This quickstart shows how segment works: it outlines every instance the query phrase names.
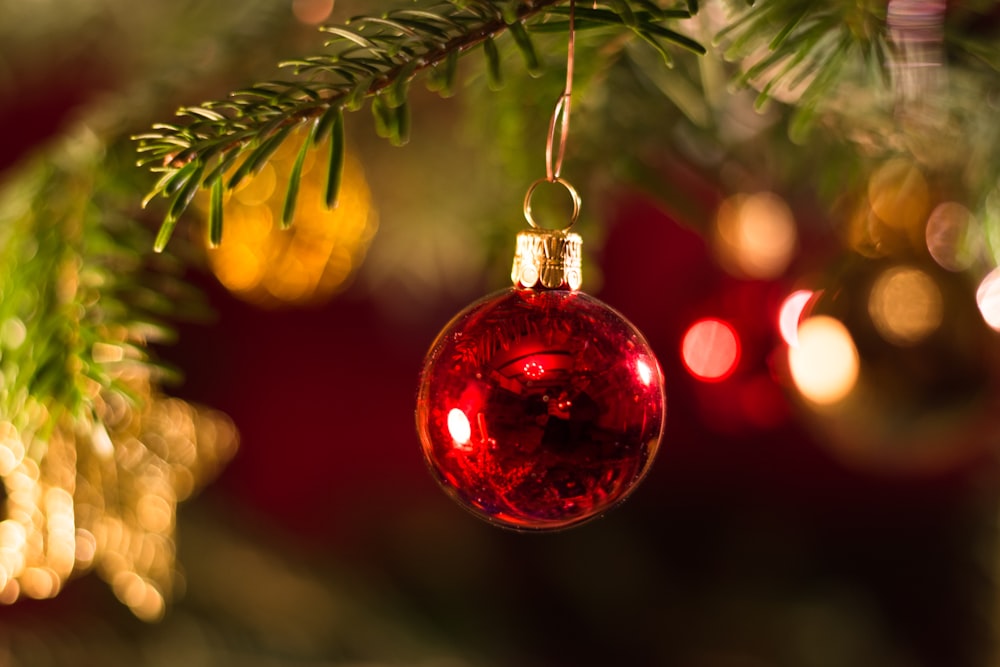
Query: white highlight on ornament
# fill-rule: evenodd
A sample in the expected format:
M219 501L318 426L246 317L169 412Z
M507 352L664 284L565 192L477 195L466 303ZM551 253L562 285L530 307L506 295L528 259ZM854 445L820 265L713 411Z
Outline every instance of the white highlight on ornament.
M471 449L468 445L471 438L471 426L469 420L462 410L454 408L449 411L447 419L447 425L449 433L457 448L464 449Z
M798 347L799 343L798 336L798 328L806 306L815 293L810 290L797 290L788 295L783 302L779 310L779 331L785 343L792 347Z
M839 320L828 316L816 316L807 319L798 329L798 346L788 348L788 359L792 378L800 393L808 400L821 405L833 404L845 398L855 386L859 372L859 356L851 334Z
M545 371L544 365L536 361L527 361L524 365L522 370L525 376L532 380L541 378Z
M996 268L983 279L978 287L976 297L978 306L985 322L995 330L1000 331L1000 268Z
M876 279L869 297L868 310L876 329L886 341L899 346L910 346L922 341L939 327L943 318L943 299L940 289L932 278L925 272L912 267L898 266L886 270Z
M643 384L649 386L653 378L651 367L643 360L641 359L636 362L636 368L640 379Z

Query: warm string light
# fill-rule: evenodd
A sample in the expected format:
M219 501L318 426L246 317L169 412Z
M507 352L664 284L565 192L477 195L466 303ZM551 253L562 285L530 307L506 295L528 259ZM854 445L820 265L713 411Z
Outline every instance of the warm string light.
M837 403L850 394L858 380L860 365L859 355L853 338L845 325L833 317L822 315L808 318L798 327L797 346L788 348L788 360L790 372L795 385L804 397L815 404L826 405Z
M865 293L863 306L874 332L890 346L905 348L919 345L946 326L943 276L937 268L918 259L886 261L893 256L916 258L926 256L946 271L954 273L980 271L988 254L980 223L969 209L955 201L934 201L935 195L922 168L911 158L897 157L878 164L869 177L862 202L847 228L847 241L852 250L883 263ZM832 318L814 321L806 315L807 306L819 297L809 289L790 294L780 308L776 324L789 358L789 378L802 396L816 405L838 404L854 392L863 369L852 332ZM770 191L751 194L739 193L724 199L717 211L710 241L719 264L732 275L750 280L774 280L785 274L798 243L795 219L787 203ZM688 371L701 382L718 382L729 378L739 360L740 340L735 328L720 320L694 322L684 335L680 356ZM984 321L1000 332L1000 269L986 275L978 285L977 302ZM801 339L803 326L808 336L804 344Z
M940 288L927 273L915 267L895 266L881 273L873 284L868 302L868 312L876 329L883 339L897 346L909 346L920 342L929 336L943 323L943 298Z
M793 258L798 242L798 235L793 215L788 205L778 195L768 192L760 192L752 194L736 194L724 200L717 211L713 236L713 248L720 265L731 274L751 279L770 280L783 274Z
M302 142L308 140L305 132L285 142L258 173L242 182L224 196L224 217L226 221L223 244L209 251L208 259L215 275L234 295L255 305L269 307L323 303L347 285L361 264L377 228L378 221L362 166L352 153L346 154L337 206L329 210L323 203L325 168L315 157L326 149L323 144L307 153L303 163L294 223L286 230L281 227L285 193L277 184L287 181ZM210 201L206 198L196 198L194 206L207 216Z
M139 617L151 621L161 617L172 592L175 564L175 507L222 467L235 451L237 434L230 421L220 413L196 408L180 400L164 397L154 387L148 367L126 363L113 374L134 399L127 399L119 392L102 392L95 396L95 413L90 419L61 419L51 435L44 436L30 427L19 429L10 421L0 421L0 472L7 497L4 519L0 523L0 602L9 604L21 597L44 598L54 597L71 574L93 569L110 584L115 595ZM38 406L28 407L37 425L46 422L49 415Z

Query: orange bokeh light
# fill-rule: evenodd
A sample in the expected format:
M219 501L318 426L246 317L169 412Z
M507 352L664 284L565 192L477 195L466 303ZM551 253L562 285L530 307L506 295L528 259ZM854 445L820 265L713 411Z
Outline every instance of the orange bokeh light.
M855 387L859 374L859 355L852 336L844 324L832 317L822 315L807 318L798 329L798 346L788 348L788 359L792 378L800 393L811 402L821 405L831 405L844 399Z

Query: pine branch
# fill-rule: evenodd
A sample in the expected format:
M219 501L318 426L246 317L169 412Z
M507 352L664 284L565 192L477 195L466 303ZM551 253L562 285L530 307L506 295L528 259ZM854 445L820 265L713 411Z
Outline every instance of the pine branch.
M168 201L166 215L154 247L163 250L179 218L201 188L210 188L216 197L259 171L296 128L310 126L307 146L315 147L331 135L326 203L333 205L342 167L344 111L358 110L370 99L377 132L395 144L407 143L409 128L408 88L416 75L427 75L427 87L446 96L453 93L459 56L483 46L491 81L497 86L502 78L495 40L508 32L523 56L528 73L537 74L542 66L530 35L538 32L567 30L565 0L438 0L374 16L357 16L346 25L326 27L328 53L291 60L280 65L293 71L293 80L265 82L233 93L229 98L182 109L177 113L188 121L184 124L157 124L152 131L135 137L144 156L140 162L163 174L143 203L161 196ZM667 21L690 17L689 9L663 9L652 0L608 0L577 8L577 29L613 26L630 31L655 47L669 63L665 42L703 54L704 50L697 42L663 25ZM211 243L220 242L223 228L222 207L211 206L209 226ZM288 224L294 213L298 182L294 171L288 185L283 223Z
M717 34L716 41L725 44L725 57L730 60L750 59L736 83L744 86L755 85L760 91L756 103L759 108L783 87L788 91L798 91L794 95L803 115L809 116L820 101L829 95L848 62L855 58L888 79L887 64L889 47L885 27L886 3L851 0L815 3L798 0L768 0L755 4Z
M29 425L18 420L33 419L31 406L39 406L47 413L46 428L52 427L63 413L76 420L91 415L97 391L126 392L116 378L127 365L140 366L149 377L160 378L167 371L151 362L144 346L172 336L160 319L174 314L174 300L162 293L164 285L148 286L148 280L170 281L169 291L184 290L184 300L197 310L200 300L181 283L171 281L164 266L152 272L135 249L150 244L149 233L130 215L137 207L128 204L136 190L119 186L128 170L127 162L105 154L105 148L89 137L68 139L74 159L39 159L28 165L0 193L0 293L0 330L0 352L5 363L1 366L0 419L11 419L19 429Z

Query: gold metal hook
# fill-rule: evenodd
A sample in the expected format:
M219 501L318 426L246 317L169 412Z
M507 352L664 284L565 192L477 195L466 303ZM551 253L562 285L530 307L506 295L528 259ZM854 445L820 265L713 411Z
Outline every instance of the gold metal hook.
M560 230L565 232L572 228L579 216L582 203L581 197L573 186L567 181L559 176L553 179L541 178L533 182L526 193L524 200L524 214L527 221L532 228L539 229L543 229L534 218L532 212L532 197L537 187L544 183L554 183L563 186L567 191L572 199L573 209L569 223Z

